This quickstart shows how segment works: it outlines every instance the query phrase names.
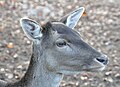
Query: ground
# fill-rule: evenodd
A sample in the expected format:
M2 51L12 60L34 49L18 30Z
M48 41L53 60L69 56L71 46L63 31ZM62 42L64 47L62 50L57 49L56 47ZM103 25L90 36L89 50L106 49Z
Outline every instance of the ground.
M27 16L37 21L41 24L43 24L49 20L58 20L66 14L81 6L85 7L86 11L86 12L82 17L79 22L76 28L76 29L81 35L84 40L92 46L101 52L105 53L109 58L109 63L105 70L102 72L82 72L81 74L77 75L65 76L62 82L61 83L61 87L120 87L120 5L120 1L118 0L55 0L57 1L49 0L0 0L0 79L7 81L13 81L11 82L18 80L23 76L27 69L29 63L31 52L31 44L32 42L26 37L21 28L19 23L19 19L22 17Z

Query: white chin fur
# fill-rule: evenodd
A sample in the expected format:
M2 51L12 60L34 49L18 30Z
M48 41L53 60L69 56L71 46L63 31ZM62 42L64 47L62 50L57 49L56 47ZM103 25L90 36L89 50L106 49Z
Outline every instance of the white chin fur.
M103 71L105 68L105 66L104 66L100 68L99 67L98 71Z

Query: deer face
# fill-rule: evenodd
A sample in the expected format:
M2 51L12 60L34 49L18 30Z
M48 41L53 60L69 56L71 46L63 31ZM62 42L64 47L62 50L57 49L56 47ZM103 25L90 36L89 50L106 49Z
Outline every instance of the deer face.
M108 62L108 60L106 56L104 54L100 53L94 49L82 40L79 34L74 30L73 29L77 23L79 19L84 11L84 8L82 7L74 11L60 20L59 22L49 22L45 24L45 25L41 27L39 24L34 21L30 19L23 18L20 22L23 29L27 35L34 43L39 42L37 45L40 45L42 48L43 49L39 51L43 51L44 56L45 60L45 65L47 69L51 71L55 71L57 73L69 74L74 73L78 73L81 71L96 71L103 70ZM39 48L35 49L38 50L39 50Z

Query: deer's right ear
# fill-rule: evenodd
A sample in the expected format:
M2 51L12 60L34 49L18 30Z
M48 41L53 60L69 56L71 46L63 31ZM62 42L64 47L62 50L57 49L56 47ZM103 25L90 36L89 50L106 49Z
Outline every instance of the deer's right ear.
M33 40L38 39L40 39L42 36L42 32L41 34L42 29L40 25L36 22L30 19L26 18L21 18L20 20L20 24L24 32L27 36L28 38Z

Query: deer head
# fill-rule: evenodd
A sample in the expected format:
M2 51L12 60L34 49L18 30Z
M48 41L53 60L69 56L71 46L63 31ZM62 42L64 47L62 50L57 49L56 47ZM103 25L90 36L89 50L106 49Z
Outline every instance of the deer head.
M84 11L84 9L85 8L81 7L80 8L67 15L60 20L56 22L47 22L44 26L40 26L38 23L33 20L26 18L22 18L20 21L22 28L29 39L33 41L33 46L35 51L33 52L41 52L42 54L38 56L38 61L43 61L46 68L48 70L52 72L66 74L70 74L74 73L74 74L78 73L82 71L96 71L103 70L108 62L108 60L107 56L99 52L82 40L78 32L75 31L74 28L82 15Z

